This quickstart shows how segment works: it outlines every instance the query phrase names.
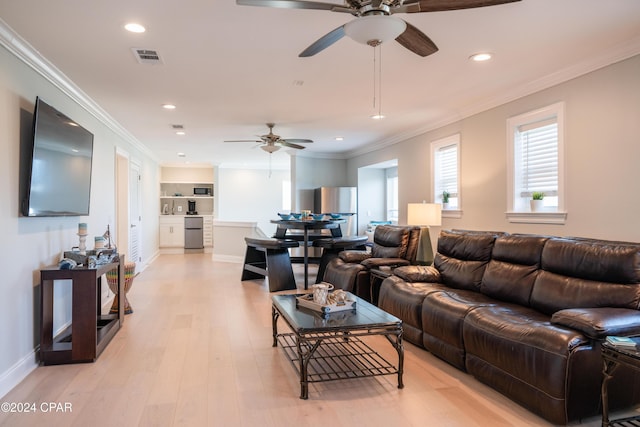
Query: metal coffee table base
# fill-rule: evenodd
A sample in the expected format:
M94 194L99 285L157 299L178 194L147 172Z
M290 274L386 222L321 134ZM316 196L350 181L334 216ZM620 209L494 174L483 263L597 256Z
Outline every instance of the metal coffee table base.
M402 379L403 371L404 351L402 341L402 328L401 324L397 327L372 327L359 330L301 333L288 333L278 334L277 329L277 322L280 314L275 306L272 310L273 322L273 346L277 347L278 342L300 376L300 399L308 399L308 387L310 383L388 375L398 375L398 388L404 388ZM398 363L397 367L390 363L360 339L361 336L383 335L394 347L398 355Z

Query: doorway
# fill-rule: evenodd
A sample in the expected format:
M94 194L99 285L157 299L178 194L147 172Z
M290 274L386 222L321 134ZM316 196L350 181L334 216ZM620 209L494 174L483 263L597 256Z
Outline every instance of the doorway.
M139 163L130 160L129 154L125 151L118 148L116 150L116 198L115 202L116 210L116 219L115 230L116 242L119 247L119 253L124 254L126 260L135 262L139 264L141 260L140 233L141 228L140 203L141 167Z
M391 159L391 160L375 164L365 166L358 168L358 209L359 219L358 234L364 234L370 229L369 224L372 223L389 221L398 224L398 159Z

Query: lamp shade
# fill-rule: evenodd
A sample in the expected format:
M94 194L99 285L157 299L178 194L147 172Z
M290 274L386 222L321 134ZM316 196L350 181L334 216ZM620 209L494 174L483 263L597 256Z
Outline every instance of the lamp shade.
M406 23L401 19L387 15L367 15L355 19L344 25L344 30L347 36L360 43L365 44L370 44L374 46L381 43L395 39L406 30ZM373 40L374 44L369 43Z
M441 226L441 205L432 203L408 203L408 225Z
M280 148L279 146L273 145L262 145L261 148L262 149L265 151L266 151L271 154L272 153L279 150Z

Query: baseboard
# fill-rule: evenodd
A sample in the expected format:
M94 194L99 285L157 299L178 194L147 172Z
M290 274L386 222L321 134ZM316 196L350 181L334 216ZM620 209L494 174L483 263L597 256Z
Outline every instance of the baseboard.
M0 399L8 393L40 365L37 360L37 354L38 350L34 350L29 353L8 370L0 375Z
M139 273L143 271L152 263L158 258L160 254L160 250L156 250L147 260L141 267L142 268L136 268L136 272Z

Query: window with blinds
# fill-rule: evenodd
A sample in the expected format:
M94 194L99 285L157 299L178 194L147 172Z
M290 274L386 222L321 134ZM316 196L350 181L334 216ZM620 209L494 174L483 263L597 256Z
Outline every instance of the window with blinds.
M431 148L433 163L434 203L443 203L443 209L459 209L460 204L459 183L459 134L454 136L432 142ZM448 202L445 200L444 193L448 193Z
M545 212L561 212L563 205L563 120L564 104L560 102L546 107L510 118L507 123L508 133L508 148L509 198L510 212L532 212L531 201L533 193L540 192L544 193L543 204Z

